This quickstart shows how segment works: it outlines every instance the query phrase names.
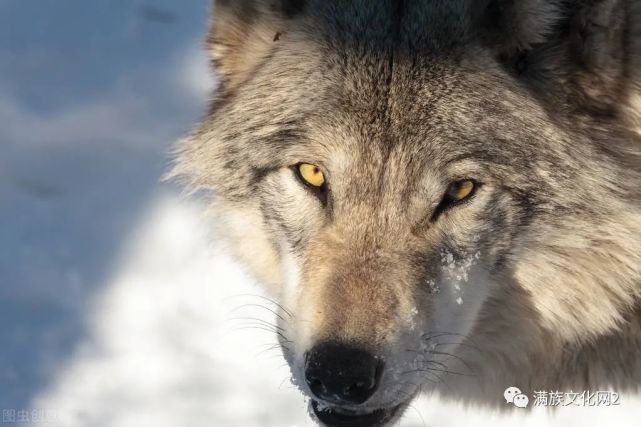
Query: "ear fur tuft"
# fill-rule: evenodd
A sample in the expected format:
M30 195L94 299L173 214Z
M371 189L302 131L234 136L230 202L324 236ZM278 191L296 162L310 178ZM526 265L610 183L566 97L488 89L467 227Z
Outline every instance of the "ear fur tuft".
M306 5L306 0L215 0L213 9L209 32L206 41L207 47L220 80L222 91L230 90L245 79L248 74L260 63L269 52L274 43L278 41L289 21L303 12Z

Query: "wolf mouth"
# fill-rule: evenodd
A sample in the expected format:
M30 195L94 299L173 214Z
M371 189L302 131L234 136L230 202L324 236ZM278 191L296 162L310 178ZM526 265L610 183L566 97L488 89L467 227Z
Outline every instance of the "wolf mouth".
M315 415L324 426L331 427L341 427L345 426L354 427L382 427L392 420L405 404L400 404L394 407L378 409L368 413L359 413L342 409L322 406L319 402L312 399L311 406Z

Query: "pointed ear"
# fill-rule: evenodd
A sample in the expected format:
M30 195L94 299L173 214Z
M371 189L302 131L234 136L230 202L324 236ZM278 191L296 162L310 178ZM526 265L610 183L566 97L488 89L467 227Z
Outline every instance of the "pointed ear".
M248 76L251 72L268 54L273 44L278 41L280 34L285 31L289 21L303 11L305 7L306 0L215 0L210 23L210 29L206 41L208 50L218 74L223 91L231 90Z
M641 5L635 0L486 0L479 21L482 40L497 52L497 56L513 72L534 85L537 91L550 97L550 101L584 112L608 116L617 115L627 102L630 86L636 84L635 68L641 65L639 60L641 31Z

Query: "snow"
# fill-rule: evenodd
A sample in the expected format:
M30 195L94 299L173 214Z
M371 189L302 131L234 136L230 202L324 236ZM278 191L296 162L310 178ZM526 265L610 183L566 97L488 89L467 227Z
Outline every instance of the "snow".
M276 342L274 334L249 318L273 322L270 312L259 307L269 305L258 296L260 291L234 262L212 245L197 207L182 201L174 195L166 195L151 204L135 231L128 237L108 287L96 297L92 305L90 323L93 332L77 348L68 364L62 368L55 383L34 399L33 408L56 408L65 426L206 425L246 426L271 425L306 425L306 404L302 396L290 385L288 371L278 350L265 347Z
M166 165L168 148L201 116L212 84L203 55L197 49L205 24L207 1L155 0L153 10L142 0L126 2L71 0L41 1L36 9L31 1L3 0L0 9L0 73L0 320L0 411L31 411L25 425L113 427L156 426L300 427L313 425L307 414L307 402L292 383L269 324L274 321L258 285L220 247L198 201L182 197L174 186L158 184ZM604 425L634 426L641 415L641 398L623 394L621 407L571 408L550 415L545 412L497 414L425 397L413 404L401 426L557 426ZM36 414L47 414L44 420L34 418Z

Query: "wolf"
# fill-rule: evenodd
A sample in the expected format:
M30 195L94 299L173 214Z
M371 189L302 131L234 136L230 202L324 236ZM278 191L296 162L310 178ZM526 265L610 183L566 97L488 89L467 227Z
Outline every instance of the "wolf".
M384 426L395 422L415 396L425 392L475 404L500 406L505 387L515 386L528 396L536 390L588 390L609 387L619 392L639 390L641 374L641 0L217 0L206 43L219 83L211 107L200 124L178 145L172 174L189 190L205 194L221 236L278 305L278 338L296 384L310 400L310 413L321 424L331 426Z

